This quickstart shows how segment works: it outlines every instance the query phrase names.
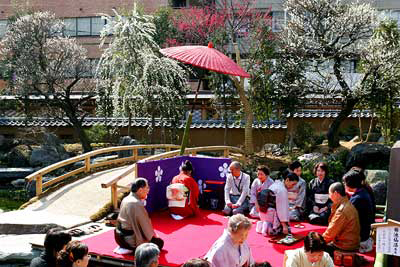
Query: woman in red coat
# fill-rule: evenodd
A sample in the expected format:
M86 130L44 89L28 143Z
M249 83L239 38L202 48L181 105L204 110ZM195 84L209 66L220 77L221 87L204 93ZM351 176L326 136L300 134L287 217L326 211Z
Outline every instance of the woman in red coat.
M169 205L171 214L180 215L181 217L185 217L194 216L198 211L198 206L199 190L197 182L193 179L192 175L193 169L191 162L188 160L186 160L183 165L180 174L174 177L169 187L174 187L175 184L180 184L184 185L184 198L186 198L184 206L175 205L171 205L171 199ZM181 198L175 200L183 200Z

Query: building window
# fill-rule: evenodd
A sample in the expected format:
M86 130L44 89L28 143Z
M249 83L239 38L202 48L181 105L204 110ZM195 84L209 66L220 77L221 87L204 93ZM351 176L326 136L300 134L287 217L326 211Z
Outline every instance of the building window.
M80 18L66 18L64 19L65 27L64 34L67 36L99 36L101 31L106 23L106 21L100 17L82 17Z
M283 30L283 27L285 23L285 12L283 11L273 11L271 12L272 20L272 31L275 32L279 32Z

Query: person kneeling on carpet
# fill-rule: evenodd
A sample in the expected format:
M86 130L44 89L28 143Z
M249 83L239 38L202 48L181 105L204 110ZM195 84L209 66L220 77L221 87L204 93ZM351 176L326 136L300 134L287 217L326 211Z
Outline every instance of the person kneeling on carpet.
M87 267L89 262L90 256L89 254L88 256L88 249L87 245L77 240L73 240L75 241L70 241L63 250L61 250L58 254L57 261L57 265L55 266L62 267Z
M253 182L251 186L250 193L250 211L249 215L254 218L259 218L259 206L257 200L257 194L262 191L262 190L267 189L274 183L274 180L269 176L270 172L270 170L267 166L263 165L257 167L257 177Z
M159 266L159 257L160 251L156 244L150 243L143 243L136 248L135 255L135 267L155 267Z
M205 259L211 263L213 267L234 267L232 266L241 267L248 267L254 265L254 260L249 246L246 241L252 224L248 218L241 214L237 214L229 217L228 225L221 237L217 240L215 242L207 253Z
M283 267L335 267L332 259L327 252L324 252L326 244L324 239L320 233L314 232L309 232L304 241L304 247L293 250L287 250L285 251Z
M169 208L171 215L174 219L182 219L186 217L194 216L198 212L198 208L199 188L197 182L193 179L192 175L193 169L191 162L188 160L186 160L183 165L180 174L176 176L172 179L171 185L167 186L167 196Z
M143 243L150 242L155 244L159 247L160 251L164 245L164 241L156 236L155 232L148 214L144 206L144 203L147 198L150 188L146 179L144 178L136 178L132 184L131 189L131 193L122 200L115 230L114 234L116 243L122 248L135 251L136 247Z
M289 171L294 173L299 177L299 181L293 188L288 189L289 205L289 217L290 221L299 221L303 218L305 214L306 204L306 192L307 184L304 179L301 178L302 168L302 164L298 161L293 161L289 166Z
M339 182L334 182L329 188L329 197L333 202L331 214L329 218L329 224L323 235L324 238L328 245L326 246L326 250L332 258L335 250L350 251L354 251L358 249L360 244L360 226L358 212L348 199L346 194L344 185Z
M249 207L249 197L250 177L249 175L241 171L241 165L238 161L233 161L229 167L230 173L227 174L226 182L224 190L225 206L223 213L228 216L238 214L243 214L248 211Z
M260 206L260 221L257 222L256 228L256 232L261 233L265 236L268 235L276 235L282 233L286 235L290 233L289 222L289 210L288 189L292 188L298 183L299 177L294 173L288 173L284 181L276 180L269 188L262 191L258 194L258 202Z

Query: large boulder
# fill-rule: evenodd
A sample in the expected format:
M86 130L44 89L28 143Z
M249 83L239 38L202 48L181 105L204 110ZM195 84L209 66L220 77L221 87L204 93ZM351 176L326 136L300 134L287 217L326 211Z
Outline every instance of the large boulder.
M264 151L268 153L270 153L275 156L281 156L286 155L286 153L282 147L280 145L276 144L265 144L263 147Z
M315 161L319 159L321 159L323 158L323 154L322 154L318 152L314 152L312 153L304 154L298 157L297 159L300 161L307 162L311 161Z
M32 152L29 146L23 145L19 145L11 149L11 150L6 156L5 162L7 162L7 166L12 167L29 167L30 165L29 160Z
M120 138L119 142L119 146L123 146L136 145L138 144L137 141L129 136L124 136ZM132 151L130 150L126 150L124 151L119 151L118 153L118 157L121 158L128 157L132 156Z
M346 168L348 169L354 166L357 166L366 169L388 169L390 157L390 147L380 144L363 143L357 145L352 148L347 158L346 163Z
M385 182L378 182L376 183L371 185L372 189L374 193L375 199L377 205L386 205L387 191L387 186Z
M58 137L53 134L45 133L43 139L44 143L41 147L33 149L30 159L30 165L34 167L38 166L45 167L70 157L68 153L65 149Z
M31 198L36 196L36 181L35 179L25 184L25 188L28 194L28 197ZM56 177L43 177L42 182L43 183L45 183L55 178Z
M387 183L389 176L389 172L386 170L365 170L366 179L369 184L375 184L379 182L382 182Z

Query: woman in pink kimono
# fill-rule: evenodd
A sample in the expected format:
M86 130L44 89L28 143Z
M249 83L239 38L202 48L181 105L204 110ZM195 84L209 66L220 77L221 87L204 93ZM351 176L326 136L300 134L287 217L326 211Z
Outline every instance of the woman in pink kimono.
M212 263L212 267L250 267L255 263L249 246L246 242L251 225L250 219L241 214L237 214L229 217L228 227L217 241L213 245L207 253L205 259Z

